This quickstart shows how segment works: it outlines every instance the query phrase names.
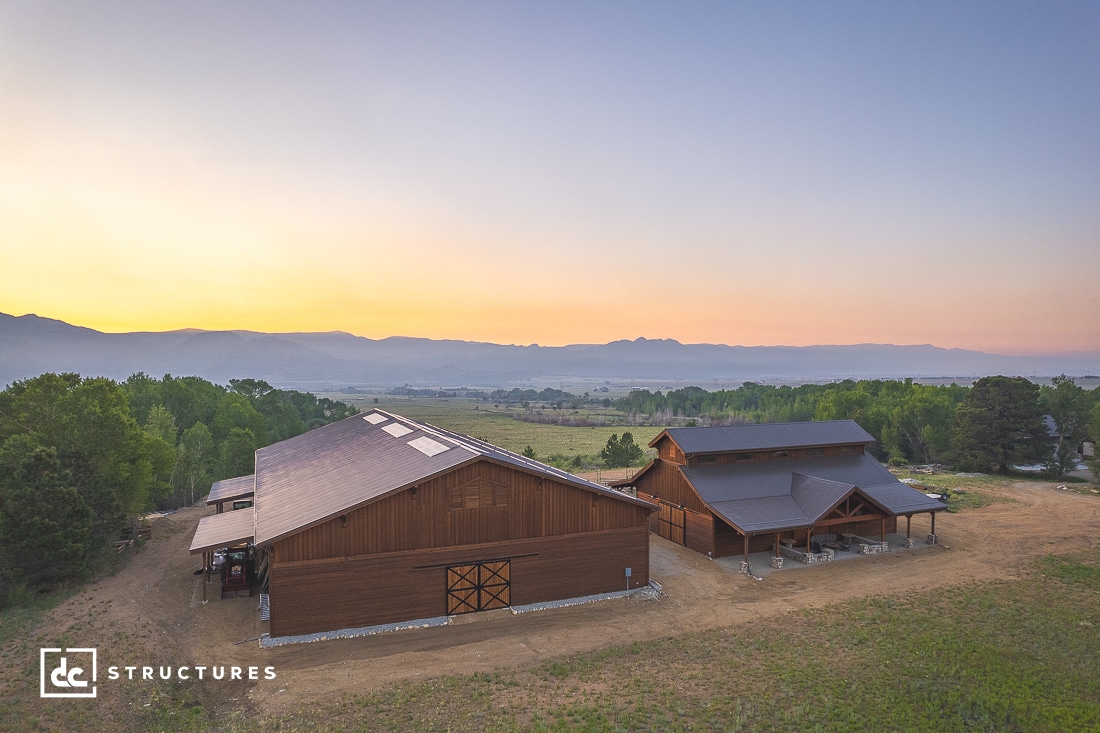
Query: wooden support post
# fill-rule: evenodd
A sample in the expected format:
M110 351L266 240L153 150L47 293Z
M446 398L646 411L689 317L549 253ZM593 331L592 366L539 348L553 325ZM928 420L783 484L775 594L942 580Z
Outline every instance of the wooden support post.
M775 536L775 540L774 547L775 557L780 557L780 533L776 531Z
M885 542L885 524L886 518L881 516L880 521L880 542Z
M744 538L744 550L743 548L744 556L744 560L747 564L748 560L749 550L749 535L745 533Z
M204 551L202 555L204 565L203 569L202 598L204 604L207 600L207 587L209 580L209 574L210 560L208 559L209 551Z
M930 534L935 535L936 533L935 526L936 512L931 512L931 529Z
M906 515L907 522L907 526L906 537L908 540L911 536L911 521L912 515Z
M811 541L812 527L807 529L806 551L809 555L811 552Z

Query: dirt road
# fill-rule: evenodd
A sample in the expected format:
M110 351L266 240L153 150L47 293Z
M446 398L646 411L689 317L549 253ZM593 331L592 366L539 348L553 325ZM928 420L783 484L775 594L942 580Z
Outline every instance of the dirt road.
M255 597L201 602L201 576L192 575L200 562L186 551L195 525L206 509L189 509L153 521L153 540L117 575L101 580L50 613L37 633L43 637L64 637L101 648L101 667L122 664L195 664L276 667L276 680L241 683L223 695L226 707L249 706L261 715L290 710L345 693L361 693L399 680L531 665L553 657L685 632L750 624L763 617L870 595L913 592L982 579L1015 577L1032 557L1096 546L1100 537L1100 498L1056 490L1055 485L1007 482L987 491L1003 499L984 508L937 517L940 546L775 572L758 582L733 572L734 564L716 562L653 536L651 576L663 585L666 597L646 602L626 597L583 606L516 615L505 610L460 617L449 626L401 631L369 637L263 649L254 642L236 644L264 633ZM913 537L923 538L928 530L928 517L913 520Z

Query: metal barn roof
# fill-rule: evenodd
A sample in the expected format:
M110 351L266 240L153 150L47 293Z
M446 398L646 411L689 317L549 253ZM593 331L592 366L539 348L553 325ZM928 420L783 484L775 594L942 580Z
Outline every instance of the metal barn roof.
M684 476L706 504L740 530L749 533L812 526L854 490L889 513L897 515L944 510L945 505L900 482L871 455L816 457L802 459L679 467Z
M255 485L255 475L249 475L240 477L221 480L213 483L206 503L210 505L237 499L241 499L253 496Z
M207 550L216 549L252 541L254 535L253 512L249 509L243 509L201 517L190 547L190 553L195 554Z
M864 444L875 442L874 437L852 420L749 424L732 426L668 428L650 442L652 447L666 434L688 455L707 453L737 452L800 447L818 447L831 445Z
M371 410L261 449L256 453L255 516L255 544L263 545L343 513L396 490L403 489L470 462L486 458L603 495L649 507L645 502L479 440L378 410Z

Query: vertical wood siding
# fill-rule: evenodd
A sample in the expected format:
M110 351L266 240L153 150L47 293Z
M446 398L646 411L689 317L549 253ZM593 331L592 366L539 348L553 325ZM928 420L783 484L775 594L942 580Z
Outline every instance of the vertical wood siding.
M697 512L710 512L696 493L692 490L676 465L663 460L657 460L652 467L638 478L634 485L640 498L652 500L652 496L673 504L680 505Z
M271 634L277 636L366 626L445 615L446 609L446 566L509 559L511 575L510 600L513 606L627 589L626 567L632 568L631 588L649 583L648 508L484 460L463 467L381 499L275 542L270 549Z
M690 549L703 554L714 553L714 530L715 524L719 523L708 510L706 513L689 511L685 513L687 520L686 546Z
M446 566L511 558L511 604L522 605L628 589L625 568L631 568L630 589L649 583L648 529L642 526L451 548L425 549L319 561L273 562L270 573L271 635L285 636L435 617L446 614Z
M646 524L649 512L646 508L486 461L478 461L409 489L384 498L274 543L276 562L343 557L447 547L633 527Z

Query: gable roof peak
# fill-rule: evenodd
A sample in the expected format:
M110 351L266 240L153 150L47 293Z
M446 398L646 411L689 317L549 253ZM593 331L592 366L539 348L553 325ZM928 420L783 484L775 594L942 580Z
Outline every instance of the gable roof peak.
M876 439L853 420L834 420L778 423L760 423L729 426L667 428L650 443L652 447L664 436L670 438L686 454L733 452L802 447L872 443Z
M645 502L488 443L484 441L381 410L372 409L256 451L254 515L256 519L255 544L265 545L393 492L398 491L483 458L589 491L648 506Z

